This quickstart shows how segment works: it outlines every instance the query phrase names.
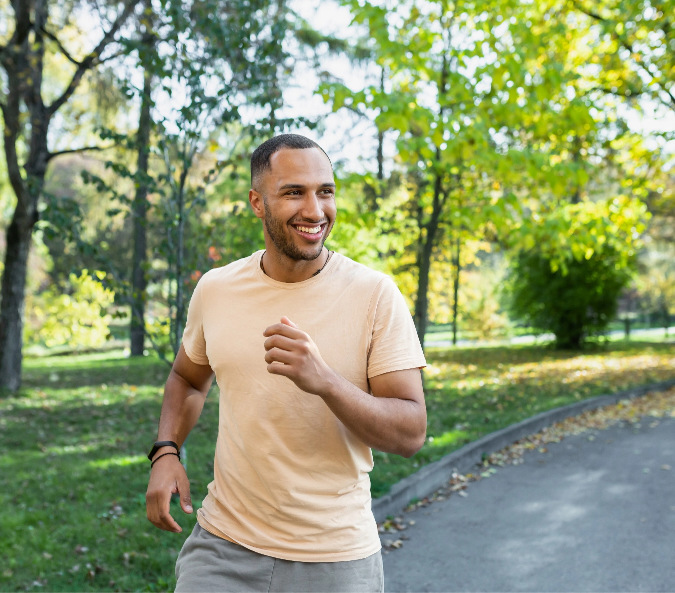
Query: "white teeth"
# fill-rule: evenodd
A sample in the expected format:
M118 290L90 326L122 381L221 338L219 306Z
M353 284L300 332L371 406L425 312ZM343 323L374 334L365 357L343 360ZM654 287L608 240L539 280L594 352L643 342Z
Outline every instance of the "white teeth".
M313 234L317 234L321 231L321 227L304 227L298 226L297 229L302 232Z

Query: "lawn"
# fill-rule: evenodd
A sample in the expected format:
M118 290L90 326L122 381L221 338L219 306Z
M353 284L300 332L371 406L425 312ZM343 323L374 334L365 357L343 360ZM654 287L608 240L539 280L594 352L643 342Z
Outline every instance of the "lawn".
M24 387L17 397L0 399L0 557L0 591L156 591L173 589L173 566L177 552L195 520L174 507L174 514L185 530L181 536L158 531L145 519L144 496L150 466L145 455L155 435L167 365L152 358L129 359L115 353L26 360ZM558 352L535 346L468 349L429 349L425 383L429 416L428 440L423 449L409 460L376 452L376 467L372 474L374 496L384 494L390 485L428 463L483 435L540 412L592 396L675 377L675 345L654 343L614 343L583 353ZM199 506L212 472L212 460L217 422L217 399L215 388L208 398L201 421L188 439L188 467L195 506Z

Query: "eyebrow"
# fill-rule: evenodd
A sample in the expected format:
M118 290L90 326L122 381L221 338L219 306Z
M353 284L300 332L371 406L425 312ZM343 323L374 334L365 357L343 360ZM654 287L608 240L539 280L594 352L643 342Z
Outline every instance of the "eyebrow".
M280 187L279 190L292 189L304 189L306 186L302 184L295 184L291 183L289 184L285 184ZM326 182L321 184L320 183L320 187L325 187L336 188L336 184L332 182Z

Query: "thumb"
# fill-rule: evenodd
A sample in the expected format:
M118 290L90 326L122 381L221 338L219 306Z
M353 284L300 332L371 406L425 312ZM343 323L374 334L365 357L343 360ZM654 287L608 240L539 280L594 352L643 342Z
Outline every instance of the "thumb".
M282 316L281 321L281 323L297 329L299 327L287 317L286 316Z
M180 501L181 507L184 512L189 514L193 512L189 482L187 479L179 480L178 486L180 497Z

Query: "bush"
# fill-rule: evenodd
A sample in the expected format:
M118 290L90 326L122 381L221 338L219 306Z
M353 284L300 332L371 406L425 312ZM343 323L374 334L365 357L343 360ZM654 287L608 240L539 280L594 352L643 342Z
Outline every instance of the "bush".
M109 325L112 319L111 315L107 314L107 308L113 304L115 292L104 287L100 282L106 275L101 272L95 272L95 277L91 276L86 269L80 275L70 274L67 288L64 292L54 284L36 296L29 296L27 300L28 321L26 325L25 340L27 344L43 344L50 348L69 344L74 350L88 348L98 348L104 344L109 334Z
M509 307L513 315L537 329L555 334L557 348L580 349L588 337L604 331L616 313L619 294L631 278L630 268L620 265L613 253L606 249L602 254L594 253L591 257L578 259L571 258L564 269L560 268L554 271L548 258L535 250L520 252L513 263L510 275L508 291L510 300Z

